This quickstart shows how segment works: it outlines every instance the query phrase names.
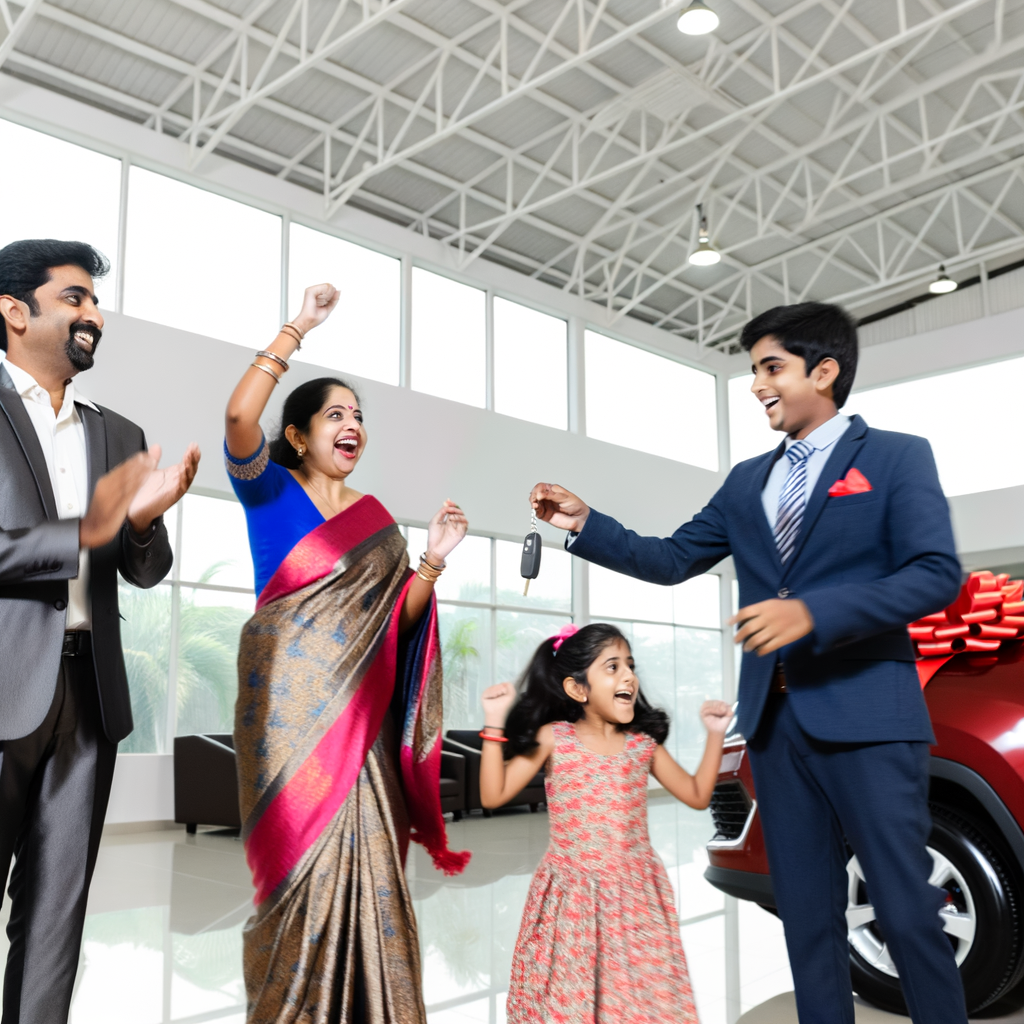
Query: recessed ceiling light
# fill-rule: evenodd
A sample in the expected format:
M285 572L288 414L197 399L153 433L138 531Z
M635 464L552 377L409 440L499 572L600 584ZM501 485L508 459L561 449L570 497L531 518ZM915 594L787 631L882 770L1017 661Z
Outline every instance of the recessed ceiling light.
M929 291L933 294L945 294L954 291L958 288L957 282L949 278L946 273L944 265L940 265L938 277L929 285Z
M699 0L695 0L683 11L677 22L677 27L680 32L690 35L703 35L713 31L719 26L719 18L716 13Z

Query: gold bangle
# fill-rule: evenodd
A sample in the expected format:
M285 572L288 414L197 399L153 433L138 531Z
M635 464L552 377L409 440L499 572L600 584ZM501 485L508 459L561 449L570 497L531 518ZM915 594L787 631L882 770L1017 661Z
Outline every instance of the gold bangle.
M251 365L252 366L259 369L268 374L273 378L276 384L280 384L280 376L268 367L254 361Z
M288 371L290 367L289 363L284 359L278 355L268 350L261 350L256 353L256 358L263 357L272 360L282 367L283 371Z
M420 579L432 584L440 577L445 567L444 565L438 567L427 562L425 554L420 556L420 560L417 573Z
M298 328L294 323L289 321L284 326L290 327L296 331L301 339L304 339L305 332Z
M296 342L297 350L301 350L301 344L303 336L299 330L290 324L283 324L278 334L282 333L289 337Z
M426 565L439 573L444 571L446 567L446 562L442 561L442 565L438 566L434 565L427 560L426 556L426 552L421 554L419 561L421 564Z

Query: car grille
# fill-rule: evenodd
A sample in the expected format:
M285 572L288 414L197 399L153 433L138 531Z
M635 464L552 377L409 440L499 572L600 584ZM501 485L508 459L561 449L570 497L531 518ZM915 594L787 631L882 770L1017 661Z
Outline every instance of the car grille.
M740 837L752 805L752 802L745 789L739 781L729 781L716 785L710 803L710 810L717 831L712 841L735 841Z

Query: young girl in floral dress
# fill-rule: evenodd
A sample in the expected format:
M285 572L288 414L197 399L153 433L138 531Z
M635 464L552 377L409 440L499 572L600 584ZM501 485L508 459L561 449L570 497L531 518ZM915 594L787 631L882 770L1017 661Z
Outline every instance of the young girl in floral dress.
M578 630L571 625L541 644L524 676L519 699L511 683L489 687L482 696L485 720L480 786L482 805L492 809L510 800L545 766L551 843L531 882L514 956L506 1010L508 1024L696 1024L697 1018L669 879L650 843L647 824L647 777L650 772L674 797L695 808L707 808L720 767L723 737L732 712L723 701L706 701L699 712L709 734L704 756L695 776L682 769L662 746L668 734L668 716L642 697L627 639L612 625L595 623ZM506 762L503 757L506 742L512 757Z

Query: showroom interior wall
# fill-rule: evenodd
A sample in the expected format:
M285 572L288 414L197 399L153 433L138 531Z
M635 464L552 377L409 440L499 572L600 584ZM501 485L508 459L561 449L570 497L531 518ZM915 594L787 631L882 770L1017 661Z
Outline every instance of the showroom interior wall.
M372 443L358 471L357 487L379 497L401 523L421 526L445 496L464 502L475 535L510 540L520 539L528 524L527 489L537 478L557 478L641 532L666 533L698 510L720 482L729 460L729 378L745 373L746 358L699 350L692 343L597 307L503 267L480 261L461 273L455 269L453 252L441 243L356 210L345 209L327 226L320 221L321 200L314 194L234 162L211 156L196 172L188 171L188 146L55 94L9 78L0 80L0 117L127 160L133 164L271 211L284 219L309 224L401 259L404 295L409 296L414 266L447 275L496 295L565 319L568 325L568 430L533 423L494 411L493 347L485 409L404 387L416 370L409 335L414 314L406 302L402 311L401 387L358 377ZM112 311L109 316L100 358L83 389L91 398L137 420L172 459L192 440L199 441L205 454L194 491L198 497L231 497L220 454L225 396L265 337L254 337L249 348L196 333ZM707 431L716 432L719 471L629 449L630 403L642 402L644 395L623 394L621 410L603 423L601 436L623 437L622 445L587 436L585 353L587 329L703 369L716 376L717 414ZM865 347L858 382L860 390L1012 357L1022 350L1024 310L1011 311ZM1024 485L959 495L951 499L958 538L967 566L1024 560ZM121 756L108 822L151 822L172 818L171 757L160 753ZM587 569L574 562L573 612L578 622L588 617ZM641 629L663 630L683 620L675 617L669 609L643 611ZM295 361L286 388L325 371L314 364ZM723 566L723 587L714 589L722 613L733 600L729 565ZM187 308L189 299L172 280L156 283L170 302ZM722 685L727 696L732 690L732 658L718 647ZM274 422L284 387L269 407L266 423ZM123 234L114 243L123 267L126 240ZM972 409L950 410L970 427ZM245 303L246 295L228 292L224 303ZM125 307L122 293L104 299L105 303ZM600 613L611 618L620 614L608 604ZM679 394L681 420L689 396ZM1008 443L1001 431L989 443Z

